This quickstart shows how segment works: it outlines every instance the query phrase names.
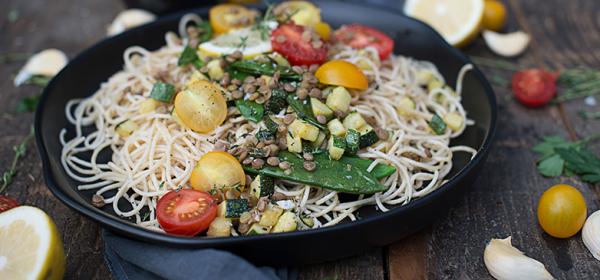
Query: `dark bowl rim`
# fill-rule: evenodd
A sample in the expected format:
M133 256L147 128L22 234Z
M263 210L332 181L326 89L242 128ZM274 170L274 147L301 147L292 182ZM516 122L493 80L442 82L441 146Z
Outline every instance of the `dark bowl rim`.
M406 205L389 209L387 212L380 212L376 215L359 220L327 227L292 232L263 235L229 237L219 238L185 237L165 234L146 229L95 208L88 207L79 203L73 198L62 191L55 180L50 165L50 156L44 145L44 137L41 132L41 122L48 96L54 87L56 82L71 65L85 59L88 55L120 39L133 30L129 30L117 35L103 39L75 56L64 69L55 76L44 89L35 113L35 122L34 126L36 143L42 162L43 174L46 184L55 197L72 209L99 223L104 227L147 241L151 241L176 246L188 245L210 247L215 247L268 239L282 239L339 231L376 222L428 204L437 197L456 187L457 183L484 160L491 147L496 132L497 120L497 104L494 92L490 84L478 67L464 54L447 43L440 34L431 27L423 22L400 13L392 12L376 6L368 8L382 12L393 13L397 16L417 23L433 33L443 48L449 49L451 53L465 64L473 64L471 72L482 84L491 112L489 128L477 153L471 160L443 185L426 196L412 201ZM146 29L150 30L169 21L175 20L187 13L206 13L208 8L186 10L161 17L154 21L136 28L136 30ZM364 7L360 4L337 2L341 4Z

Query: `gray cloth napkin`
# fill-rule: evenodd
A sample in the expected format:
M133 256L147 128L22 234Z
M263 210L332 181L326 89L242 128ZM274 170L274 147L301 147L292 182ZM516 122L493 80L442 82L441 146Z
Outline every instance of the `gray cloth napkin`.
M297 276L297 270L287 268L257 267L240 257L225 251L210 249L189 249L173 248L136 241L117 235L106 230L102 230L105 244L105 260L114 280L120 280L189 279L206 279L241 280L245 279L270 280L295 280Z

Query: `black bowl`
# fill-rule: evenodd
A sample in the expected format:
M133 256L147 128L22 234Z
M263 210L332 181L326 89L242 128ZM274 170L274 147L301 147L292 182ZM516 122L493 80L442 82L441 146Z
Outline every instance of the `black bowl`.
M66 174L60 163L61 145L59 141L59 132L64 126L72 129L64 115L65 104L71 99L85 97L94 93L102 82L123 67L122 53L128 47L136 44L152 50L164 45L164 32L176 30L178 21L182 14L174 14L111 38L106 39L77 56L55 77L45 89L35 116L35 134L43 165L46 183L54 195L71 208L94 220L104 227L129 237L154 243L191 248L218 248L232 251L257 264L299 264L321 262L359 253L373 247L389 244L421 229L446 212L452 204L459 200L478 175L490 148L496 125L496 105L493 91L482 73L476 68L465 76L463 87L463 104L469 116L476 124L468 128L463 135L451 142L475 147L480 152L471 160L462 153L456 154L453 160L454 166L448 182L424 198L417 199L404 206L394 207L386 213L372 211L374 207L364 207L359 212L360 220L318 229L277 234L225 238L179 237L146 230L118 217L108 209L97 209L90 204L91 192L81 192L76 189L77 183ZM470 61L466 56L446 43L434 30L422 22L391 12L358 5L335 2L322 2L320 6L323 18L335 27L347 23L357 22L376 27L394 38L396 44L395 53L433 62L449 83L453 85L460 68ZM207 9L193 10L206 18Z

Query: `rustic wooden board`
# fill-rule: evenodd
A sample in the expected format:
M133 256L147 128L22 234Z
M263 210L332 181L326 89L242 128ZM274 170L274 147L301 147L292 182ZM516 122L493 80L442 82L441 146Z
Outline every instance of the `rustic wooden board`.
M536 110L527 109L513 100L509 89L495 86L499 105L499 125L497 141L491 152L486 166L469 194L455 207L430 227L389 247L370 251L362 255L337 261L300 268L299 279L491 279L482 261L483 250L489 239L512 235L514 245L545 264L554 276L560 279L600 279L600 263L594 260L583 246L579 235L567 240L557 240L543 233L537 224L535 213L538 198L547 187L562 182L574 185L585 194L590 212L599 208L600 188L565 178L550 179L541 177L535 169L535 155L529 149L545 135L558 134L567 137L582 137L600 131L600 121L583 121L576 115L579 109L598 110L598 107L585 107L581 101L570 102L559 107L548 107ZM62 49L71 57L104 37L106 26L122 8L121 1L57 0L50 5L44 0L18 1L3 1L3 9L0 13L0 54L16 52L33 52L50 47ZM507 4L510 10L509 30L524 29L535 37L530 50L515 61L524 65L557 68L581 65L600 68L600 23L597 19L600 1L573 1L548 0L525 1L509 0ZM68 257L66 279L106 279L110 277L103 260L103 246L98 227L89 220L68 209L54 198L44 185L38 156L30 143L29 151L19 167L20 172L7 193L25 204L38 206L48 212L54 219L63 236ZM20 97L36 95L40 89L31 86L16 88L12 85L12 78L22 63L11 63L0 66L0 103L0 172L9 165L13 155L12 146L28 133L33 117L31 113L15 114L14 109ZM492 57L480 38L465 50L466 54ZM510 79L510 73L484 68L488 76L497 75ZM8 12L19 10L19 18L14 22L8 21ZM600 152L600 142L591 148Z

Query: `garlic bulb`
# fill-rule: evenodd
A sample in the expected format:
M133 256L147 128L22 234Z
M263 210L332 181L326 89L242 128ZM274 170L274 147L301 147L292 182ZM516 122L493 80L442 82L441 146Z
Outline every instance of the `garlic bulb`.
M46 49L32 56L27 62L14 79L15 86L18 86L24 83L33 76L38 76L53 77L67 64L68 60L67 56L62 51L55 49Z
M584 225L582 231L582 238L585 245L592 254L596 259L600 260L600 209L589 216Z
M502 34L487 30L483 32L484 39L488 47L494 52L499 55L507 57L511 57L516 56L522 53L527 47L530 41L530 37L527 33L520 31L515 32L506 34Z
M126 30L155 20L156 16L153 14L147 11L139 9L130 9L120 12L108 28L107 33L110 36L118 34Z
M546 270L543 264L536 260L528 257L511 245L511 235L505 239L491 239L484 251L484 262L490 274L495 278L501 280L525 279L532 280L539 280L554 279L552 275Z

